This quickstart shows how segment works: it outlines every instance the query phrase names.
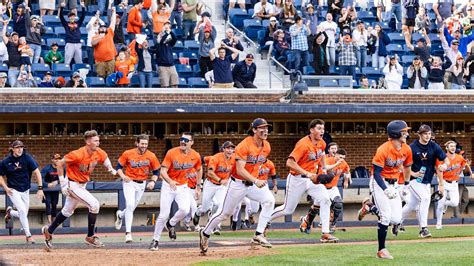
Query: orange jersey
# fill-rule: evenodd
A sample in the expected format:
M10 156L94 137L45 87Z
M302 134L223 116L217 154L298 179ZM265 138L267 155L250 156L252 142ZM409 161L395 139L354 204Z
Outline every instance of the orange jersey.
M151 172L159 169L160 165L159 161L155 154L148 150L144 154L140 154L136 148L125 151L121 156L118 161L123 168L124 173L133 180L140 181L146 180Z
M95 167L98 163L103 163L108 157L106 152L99 148L91 154L87 153L86 147L82 147L69 153L64 156L64 159L66 163L66 172L68 179L76 182L83 183L90 181L90 175L93 171Z
M195 150L191 149L188 154L184 154L178 146L169 150L166 154L164 160L163 158L162 167L168 169L167 172L170 178L178 183L178 185L182 185L187 184L188 180L188 175L191 176L198 170L201 168L201 158L199 154Z
M221 153L218 153L213 156L209 156L208 160L207 165L208 170L212 170L219 178L224 179L228 179L233 168L235 164L235 158L233 155L230 159L226 159L224 152L219 152ZM219 183L213 179L209 177L208 179L213 183L218 185ZM207 156L205 159L206 160Z
M400 185L404 185L405 180L404 179L404 175L403 170L402 168L400 174L399 172L398 183Z
M386 179L398 179L400 176L400 169L402 166L407 167L413 163L412 154L411 148L407 144L403 143L401 149L397 150L394 146L391 141L388 141L383 144L379 146L374 157L372 161L373 165L375 165L383 168L381 176Z
M454 154L454 158L448 158L449 160L449 165L446 171L442 172L443 176L443 179L447 181L458 181L461 174L467 162L462 156L458 154ZM437 166L443 163L444 162L437 161Z
M257 147L252 136L248 136L238 144L235 150L235 160L241 160L246 161L245 168L253 177L257 178L261 167L266 160L270 153L271 149L269 142L265 140L263 142L263 147ZM234 166L231 173L234 178L241 180L246 180L237 174L236 166Z
M187 172L187 184L189 188L194 189L196 188L197 180L197 173L196 169L192 168L193 169L189 169L191 170Z
M129 82L128 75L131 70L132 70L133 66L133 65L130 59L127 59L121 60L117 57L115 65L115 71L121 72L123 75L123 77L118 80L116 83L122 85L131 83Z
M305 136L297 142L293 151L289 156L289 158L293 158L300 167L309 172L313 173L317 173L319 168L318 166L325 153L326 143L321 139L314 145L310 137L311 136ZM301 174L293 170L289 170L292 175L298 175Z
M262 165L262 166L259 171L258 179L263 180L268 180L269 177L277 175L276 174L276 170L273 162L269 160Z
M333 180L329 183L324 185L329 189L337 185L341 175L350 171L350 168L346 161L344 161L335 167L327 171L329 175L334 175L334 176ZM326 165L331 165L336 164L337 161L335 157L331 156L332 157L326 157Z

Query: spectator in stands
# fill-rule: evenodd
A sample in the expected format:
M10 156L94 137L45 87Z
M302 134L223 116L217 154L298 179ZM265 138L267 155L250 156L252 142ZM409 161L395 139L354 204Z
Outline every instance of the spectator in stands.
M337 45L337 51L339 51L339 64L341 75L350 75L354 77L355 73L355 68L357 63L356 54L357 47L356 46L351 38L351 33L347 30L343 32Z
M153 31L154 40L156 37L162 30L163 26L165 22L169 21L171 14L172 11L170 7L162 4L158 5L156 0L152 0L151 11L152 17Z
M20 88L24 88L37 87L37 85L35 80L31 72L23 71L21 71L14 85L14 87Z
M328 9L328 14L331 14L331 17L334 18L338 17L344 5L344 0L329 0L327 1Z
M26 35L26 22L25 9L25 5L23 4L19 4L17 7L16 13L13 14L13 31L17 32L20 38L21 37L25 37Z
M157 58L158 70L160 82L162 88L167 88L172 87L177 88L179 83L178 75L176 69L174 61L172 48L173 48L177 41L176 35L171 30L171 26L169 21L164 24L162 32L157 36Z
M284 6L282 11L279 16L281 28L286 31L288 31L291 26L295 24L295 19L297 15L297 11L294 5L293 4L292 0L285 0Z
M459 50L459 44L460 44L459 40L455 39L453 39L451 40L451 44L449 47L448 42L443 33L440 33L440 38L443 49L445 53L449 58L452 61L450 62L455 62L457 57L460 56L462 56L461 52Z
M390 44L390 39L386 33L385 33L380 25L381 24L376 24L375 27L375 35L377 36L377 40L375 46L376 48L374 53L372 56L372 67L376 68L383 69L385 65L386 56L388 55L386 47L386 45Z
M40 16L42 17L47 14L49 15L53 15L55 8L56 10L55 0L41 0L40 2L39 0Z
M98 32L100 25L105 25L105 24L100 18L100 11L97 11L95 15L90 20L87 24L86 26L87 34L87 41L86 46L88 58L88 62L92 67L94 64L94 48L92 47L91 40L92 42L92 37L95 36Z
M274 17L280 17L278 16L282 13L283 9L283 4L284 0L274 0L273 7L273 11Z
M413 61L411 65L409 66L407 70L408 86L409 89L414 89L418 90L425 89L426 87L426 82L428 74L428 72L424 64L423 60L421 60L421 56L416 56Z
M363 74L362 74L359 79L359 88L362 89L375 89L374 86L369 86L369 81L367 76Z
M136 34L141 34L142 28L145 28L146 26L143 22L142 14L141 11L143 7L143 0L134 0L134 7L130 9L129 14L128 12L127 31L129 39L130 42L134 40L136 36Z
M444 64L440 57L435 56L435 57L430 58L432 59L428 61L427 71L428 69L428 80L429 82L428 89L433 90L443 90L445 86L444 86L443 82L446 70L450 67L452 63L451 62L449 58L450 57L445 56L444 59L445 59Z
M310 33L309 25L309 21L305 25L301 16L297 16L295 20L295 24L290 27L291 43L291 48L294 55L294 60L293 69L302 70L302 66L309 66L309 61L308 42L307 37Z
M77 22L77 14L72 11L69 12L68 17L69 21L66 21L63 16L63 10L66 3L62 2L59 8L59 15L61 23L65 29L66 35L65 42L66 40L65 53L65 64L70 65L73 57L75 64L82 63L82 52L81 35L80 28L82 25L85 18L84 3L81 1L81 5L83 8L81 16ZM70 6L71 9L71 3Z
M153 56L157 50L150 48L147 40L144 40L141 46L137 41L135 44L135 49L137 53L138 57L138 64L137 68L140 88L152 88L153 82L153 72L157 71L154 63Z
M127 54L126 52L127 48L122 48L119 52L117 57L115 61L115 70L116 72L120 72L122 73L122 77L117 80L116 84L120 87L128 87L130 83L130 79L129 74L132 74L134 69L134 65L131 60L129 56L127 58Z
M58 3L60 7L64 7L67 5L70 12L73 13L77 14L77 0L58 0ZM80 2L83 9L82 11L85 12L84 8L85 6L83 1L81 0ZM59 9L58 16L60 16L61 9L60 11Z
M4 20L3 23L2 35L3 43L6 45L8 53L8 65L9 69L8 72L8 76L9 84L15 84L19 73L20 61L20 57L21 55L18 49L19 43L19 38L18 33L12 32L8 38L6 35L6 31L9 20Z
M319 32L316 36L315 41L312 47L312 52L314 56L314 58L312 62L313 69L315 70L316 75L328 75L329 73L329 67L327 57L327 44L329 39L327 33L324 31L319 31Z
M291 66L289 66L291 62L288 62L288 58L290 53L291 53L290 46L285 37L285 32L280 29L275 32L276 37L274 39L273 45L274 57L287 68L291 68Z
M233 80L231 68L231 64L237 57L240 51L236 49L227 45L223 42L221 42L221 45L210 50L210 58L213 63L214 87L217 88L233 88ZM226 56L226 49L230 50L233 53L229 56ZM218 52L218 57L215 56L216 49Z
M473 89L474 89L474 49L474 45L473 47L472 45L471 50L469 57L465 60L465 75L467 80L468 80L472 90Z
M170 6L173 8L170 19L170 23L172 23L172 25L176 25L177 28L181 29L182 27L183 14L182 1L180 0L170 0Z
M417 15L415 19L415 26L414 30L420 32L423 30L421 29L425 29L426 33L430 31L431 23L429 16L426 14L426 10L424 7L420 6L418 9L418 11Z
M400 90L403 82L403 67L399 64L398 59L398 55L392 55L394 56L387 57L387 63L384 68L383 72L385 76L385 80L387 83L387 89L392 90Z
M247 9L245 8L246 2L245 0L229 0L229 10L235 8L235 5L237 2L241 10L242 9Z
M58 50L58 44L55 42L54 41L51 45L51 49L46 55L44 59L45 63L49 64L51 66L52 64L63 63L64 63L64 58L61 52L59 51Z
M30 8L26 6L26 41L29 45L33 52L32 63L38 63L41 55L42 35L47 31L42 23L41 18L35 15L30 17Z
M9 83L8 85L7 78L8 77L7 73L3 72L0 72L0 88L7 88L11 87Z
M445 45L446 44L452 43L454 39L458 41L458 46L457 50L463 55L461 56L466 56L467 52L467 48L470 43L474 40L474 34L472 34L468 36L462 36L459 30L454 31L452 37L448 32L448 31L446 27L441 27L440 34L440 38L443 45L443 39L447 40L446 41ZM443 50L444 48L446 46L443 46Z
M196 0L182 0L183 16L183 29L184 33L183 34L184 39L189 40L193 40L194 38L193 31L196 25L197 21L197 13L198 1Z
M42 80L38 86L38 87L53 88L54 86L54 84L52 78L52 73L48 71L49 72L46 72Z
M466 88L466 83L464 79L465 73L464 63L464 59L462 56L458 56L454 64L452 64L449 70L450 74L451 73L450 77L448 81L450 82L450 88L453 90L465 90Z
M209 54L210 50L214 48L214 44L217 34L215 27L211 24L206 27L206 23L210 23L210 21L207 22L205 21L210 19L205 17L203 21L197 28L199 33L198 38L200 46L199 49L199 65L200 69L201 77L204 77L207 72L212 70L212 65Z
M474 23L471 22L474 20L474 6L472 5L466 7L466 11L467 15L461 20L461 23L463 31L464 36L468 36L472 34L474 26Z
M28 44L27 45L26 39L25 37L21 37L20 36L18 49L20 53L20 71L26 70L24 69L27 68L28 72L31 72L31 63L30 58L33 54L32 50Z
M403 24L405 28L406 26L410 34L412 34L415 26L416 22L415 22L417 14L417 10L419 7L419 0L406 0L403 2L404 10L405 10L404 15Z
M59 77L55 79L54 83L54 87L57 88L63 88L65 86L66 82L64 78L65 77L60 76Z
M308 43L309 47L313 47L314 42L316 34L318 33L318 17L320 12L315 12L314 6L311 4L307 4L306 8L305 17L305 21L310 23L309 26L310 31L310 35L308 37Z
M357 65L360 69L361 73L363 67L366 67L367 47L368 36L368 32L365 28L365 26L364 22L359 20L357 23L357 27L353 30L352 34L352 38L358 48L356 52L357 60Z
M221 41L223 42L228 46L236 49L243 52L244 48L242 45L238 36L235 36L233 29L230 28L226 30L226 38L225 38ZM230 56L233 52L230 50L226 50L226 57ZM237 62L239 58L238 55L237 56L234 60L233 63Z
M388 10L386 10L386 16L384 20L385 21L390 22L393 17L395 17L396 21L396 25L395 27L398 32L401 28L402 20L402 9L401 0L389 0L391 1L391 5L387 5L386 8L391 8Z
M115 60L116 50L110 48L115 46L113 40L116 21L116 14L115 7L112 7L112 13L109 28L105 25L100 26L97 34L92 38L91 43L94 48L94 53L95 69L98 76L104 78L113 73L115 68Z
M234 82L234 87L239 88L258 88L254 85L254 81L256 76L256 72L257 68L254 62L254 56L251 54L247 54L245 59L237 63L232 70L232 74Z
M439 29L443 24L443 21L451 17L455 8L454 4L454 0L436 0L438 1L433 4L433 10L436 16L436 21L438 25Z
M340 17L338 20L338 25L341 32L345 30L353 31L352 30L352 24L356 21L357 17L357 13L355 9L356 8L351 6L347 8L342 8L341 11Z
M260 0L262 1L256 3L254 6L254 11L253 18L263 20L271 18L273 16L275 16L273 8L273 5L266 0Z
M336 36L336 32L338 27L336 23L333 20L333 16L329 11L326 15L326 21L320 23L320 25L319 25L322 29L322 31L325 31L328 37L327 51L328 63L330 66L334 66L336 61L335 55L335 51L336 41L335 43ZM341 0L335 0L338 1L343 1ZM329 1L328 4L329 6Z
M411 40L411 36L408 30L405 30L404 34L406 47L407 48L412 51L418 56L419 56L421 60L425 65L431 55L431 41L425 29L424 28L420 31L422 32L422 37L417 40L417 42L416 47L412 45Z
M86 83L81 77L79 73L80 72L74 72L72 75L70 80L68 81L67 82L64 87L71 88L87 88L87 84Z
M119 51L122 46L125 46L126 42L125 41L125 35L124 31L123 22L125 18L121 18L119 14L116 14L116 24L114 32L114 36L113 39L116 50L117 51ZM110 18L109 16L109 20L110 22Z
M261 41L259 45L260 45L260 49L262 49L270 45L274 42L273 36L274 34L279 28L276 17L272 17L271 16L269 25L266 27L265 34L264 38Z

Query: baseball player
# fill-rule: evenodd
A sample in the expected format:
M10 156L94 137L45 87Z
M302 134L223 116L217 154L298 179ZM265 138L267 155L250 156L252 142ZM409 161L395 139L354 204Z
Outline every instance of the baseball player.
M51 164L46 165L41 171L41 173L43 180L43 186L48 188L52 188L56 187L59 183L57 168L56 166L58 161L62 158L61 155L56 153L51 156ZM48 191L44 192L45 198L44 202L45 204L48 223L51 224L53 219L57 216L57 205L59 201L59 191Z
M196 192L197 181L196 176L197 178L197 173L194 168L193 170L195 171L190 171L188 175L188 180L187 185L188 183L190 198L189 196L190 202L190 208L188 213L183 220L184 224L184 228L188 231L191 231L190 223L195 214L197 209Z
M6 208L5 223L9 223L13 216L19 219L22 227L26 236L26 244L34 244L35 242L32 237L29 226L28 218L29 204L29 191L31 187L31 176L34 175L37 181L38 187L37 197L40 199L44 198L42 183L42 178L37 163L32 156L24 151L24 145L21 140L16 140L10 144L10 154L0 162L0 184L4 189L16 210L13 210L11 206ZM5 183L4 177L7 179Z
M268 127L270 126L265 119L257 118L252 123L249 132L250 136L247 137L238 144L235 151L236 164L231 173L231 179L220 211L214 214L207 224L200 232L200 248L203 255L207 252L209 238L212 232L222 221L227 219L234 211L238 203L246 196L250 199L257 201L261 204L262 208L255 234L252 239L252 243L260 245L268 248L272 247L271 243L267 240L263 234L267 223L270 219L274 205L275 199L268 187L267 180L258 179L259 171L269 156L271 149L269 142L266 140L268 136Z
M449 165L445 172L442 173L443 177L443 181L444 189L443 197L437 202L436 214L437 220L436 229L442 229L442 219L443 215L446 211L448 206L457 207L459 203L459 198L458 181L460 176L466 167L472 176L472 171L466 160L462 155L456 154L456 149L457 143L452 140L447 142L445 144L446 153L449 160Z
M193 218L193 224L198 227L199 223L199 220L202 215L211 211L214 213L218 210L223 203L227 187L230 180L230 174L232 169L235 165L235 158L234 154L235 150L235 145L230 141L225 141L221 147L221 152L207 158L208 159L207 168L207 177L204 183L203 187L202 204L198 208Z
M104 245L95 234L95 225L100 206L98 201L86 188L87 182L90 181L90 176L98 163L102 163L112 175L116 175L116 170L114 170L106 152L99 147L100 141L98 133L94 130L84 132L85 146L66 154L63 159L58 162L57 167L62 194L66 196L66 201L61 211L54 220L50 226L43 226L42 230L45 240L46 249L49 250L53 248L52 241L52 236L57 227L73 214L79 203L85 204L89 208L88 221L88 231L85 243L94 247L103 247ZM66 178L64 175L64 168L66 168Z
M405 220L411 211L416 210L418 223L421 229L419 233L421 238L431 237L431 234L428 229L428 215L431 198L431 185L432 179L436 171L436 160L442 161L444 162L437 167L437 169L442 172L447 170L449 164L449 160L439 145L432 140L432 133L431 129L428 125L424 124L418 129L419 139L414 141L410 145L413 155L413 164L411 167L411 176L408 186L410 190L408 203L403 207L401 223ZM442 174L438 175L439 186L438 189L442 194L444 190L444 183L442 180Z
M126 150L120 157L116 168L118 174L122 179L122 183L126 206L124 210L117 210L116 215L115 228L120 231L123 221L125 218L126 227L125 242L129 243L133 242L131 231L133 220L133 213L142 197L145 190L145 187L152 191L158 179L160 164L155 154L148 150L149 136L142 133L141 135L137 136L135 142L136 148ZM152 173L151 181L147 185L146 183L151 171Z
M333 179L328 183L324 184L328 192L331 202L332 220L330 229L331 233L335 231L337 220L342 212L343 208L343 201L338 189L337 185L339 181L340 176L344 174L344 188L347 188L351 179L350 174L350 168L345 159L346 155L346 151L343 149L337 149L337 145L333 145L332 147L336 147L335 156L325 156L326 163L326 167L328 174ZM301 218L300 232L301 231L309 234L313 220L310 219L315 217L311 216L309 212L306 216Z
M402 209L400 196L397 191L399 174L399 168L403 165L404 176L406 181L409 177L410 173L410 167L413 162L411 149L406 143L406 139L409 135L408 130L410 129L407 125L405 121L395 120L388 124L387 129L389 140L380 146L378 148L372 161L373 167L373 176L370 180L370 190L372 194L373 200L379 212L378 233L378 251L376 257L383 259L394 259L385 247L385 242L389 225L399 225L401 218L401 209Z
M190 199L191 192L189 190L188 179L196 177L196 191L195 189L196 198L199 198L201 190L202 166L201 157L198 152L191 148L194 143L194 134L191 132L184 132L179 140L179 147L172 148L166 154L163 160L160 171L163 179L160 200L160 213L155 224L154 237L150 244L149 249L155 251L159 249L159 242L161 234L165 226L168 231L170 239L175 240L176 236L175 225L184 218L189 213L191 204ZM168 219L170 214L170 208L174 200L178 206L178 210L171 219Z
M320 240L323 243L338 242L337 238L331 235L329 226L330 220L330 211L331 201L326 187L317 180L318 172L326 173L326 168L325 161L321 159L324 157L325 153L326 144L322 138L324 133L324 121L319 119L314 119L309 124L309 134L298 141L288 158L286 164L290 168L290 172L287 178L286 192L284 204L276 208L273 212L271 219L272 220L285 215L291 215L295 210L302 195L306 192L311 196L314 202L309 213L309 220L313 220L319 209L322 227L322 234Z

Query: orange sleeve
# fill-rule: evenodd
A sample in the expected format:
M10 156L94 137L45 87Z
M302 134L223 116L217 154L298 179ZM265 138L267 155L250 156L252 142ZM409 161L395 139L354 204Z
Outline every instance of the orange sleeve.
M406 159L405 160L403 164L405 167L410 166L413 164L413 159L412 152L411 148L407 145L406 144L407 150L407 154L408 154Z
M344 170L343 174L344 173L350 172L350 168L348 164L346 164L348 163L344 161L344 167L343 172Z
M168 151L165 156L161 165L162 167L167 168L169 169L172 163L171 159L172 155L171 154L170 155L171 151Z
M287 157L292 158L297 162L305 155L306 150L306 146L304 145L302 145L298 142L295 147L291 154Z
M126 150L120 157L119 156L118 162L122 167L126 167L125 166L129 160L128 154Z
M64 156L64 159L66 163L73 163L80 162L81 158L79 151L74 151L70 152Z
M207 168L211 170L215 170L217 169L218 159L217 160L216 156L209 156L205 158L211 157L209 158L211 159L209 159Z
M158 159L156 155L154 154L153 154L151 159L151 163L150 166L152 171L154 170L158 170L160 168L160 164Z
M103 150L101 150L103 149L99 150L99 156L100 154L99 163L104 163L105 161L108 157L107 153Z
M379 147L372 161L372 164L376 165L380 167L384 168L385 164L385 158L384 153L385 155L385 150L380 147Z
M269 168L270 170L269 175L271 176L275 176L276 174L276 170L273 162L269 161Z
M240 160L247 161L247 157L249 153L249 150L246 144L247 143L241 142L236 148L235 152L235 156L236 160Z
M194 167L197 171L198 170L202 168L202 162L201 157L199 153L195 152L195 157L197 161L197 162Z

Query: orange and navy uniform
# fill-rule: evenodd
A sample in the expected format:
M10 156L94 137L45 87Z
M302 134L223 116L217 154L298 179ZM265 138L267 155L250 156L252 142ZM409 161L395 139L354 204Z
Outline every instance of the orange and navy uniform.
M261 167L265 162L270 153L271 149L269 142L263 139L263 147L258 147L255 142L252 136L248 136L238 144L235 150L235 157L236 161L241 160L246 161L245 168L253 177L257 178ZM237 170L235 164L232 170L231 175L237 179L242 180L246 180L237 174Z
M273 162L269 160L267 160L262 166L259 171L259 174L257 178L261 180L268 180L269 176L270 177L272 178L276 176L276 171L275 166Z
M458 181L461 174L467 162L465 158L458 154L454 154L454 158L449 158L449 163L448 167L446 171L442 172L443 178L444 180L449 182ZM444 162L437 160L437 166L444 163Z
M197 182L197 176L198 174L195 168L193 168L188 171L186 177L187 175L187 184L189 188L194 189L196 188Z
M328 170L327 173L334 176L334 177L330 183L324 185L328 189L337 186L339 180L341 175L350 171L350 167L349 166L345 160L343 160L340 164L331 169ZM327 157L326 158L326 165L333 165L337 163L337 159L333 156L329 156Z
M413 163L412 152L410 147L406 144L402 143L400 151L396 149L391 141L388 141L383 144L379 146L374 157L372 161L373 166L374 178L377 180L380 176L386 180L391 181L396 180L397 183L400 176L400 167L410 167ZM385 190L384 184L380 187ZM378 170L376 169L378 166Z
M166 168L169 178L177 182L177 185L183 185L188 183L188 178L196 174L196 172L200 170L202 165L201 158L198 152L192 149L189 150L188 154L183 153L179 147L176 147L169 150L166 154L161 165L162 168Z
M290 158L294 159L297 164L302 168L308 172L313 173L318 173L321 161L325 154L326 144L322 139L318 140L316 144L313 143L309 135L299 140L296 144L295 147L289 157ZM290 174L295 175L299 175L300 173L290 169Z
M91 153L88 152L85 146L65 155L64 159L66 163L66 174L69 180L79 183L85 183L90 181L90 175L98 163L103 163L108 157L106 152L99 148L95 151Z
M158 159L154 153L148 150L141 155L137 148L127 150L122 154L118 160L118 164L117 169L123 169L124 173L131 179L135 181L145 181L148 177L151 171L155 175L159 176L159 172L160 164Z
M230 173L234 167L235 163L235 158L234 154L230 159L226 159L224 152L220 152L212 156L208 156L207 169L213 171L217 177L218 177L223 180L228 179L230 175ZM219 185L219 183L212 178L208 177L208 180L214 184ZM206 160L207 156L205 159Z

